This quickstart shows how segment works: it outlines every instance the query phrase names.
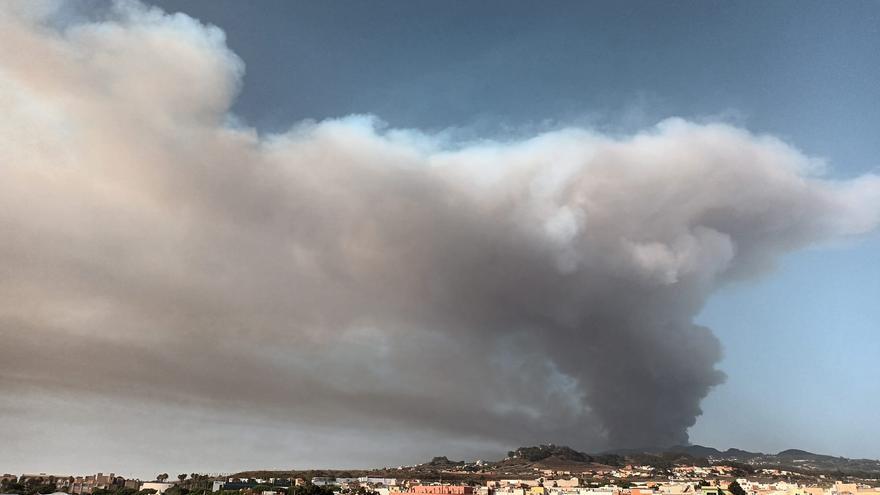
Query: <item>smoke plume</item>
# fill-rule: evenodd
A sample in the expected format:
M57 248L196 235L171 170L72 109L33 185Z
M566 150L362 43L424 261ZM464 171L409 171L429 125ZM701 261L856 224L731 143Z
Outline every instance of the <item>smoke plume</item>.
M226 47L222 30L127 1L91 17L49 4L4 2L0 7L0 381L0 417L28 415L26 397L66 397L148 404L171 404L308 427L392 428L506 446L554 441L590 450L684 443L709 390L723 382L720 343L710 330L692 322L709 296L723 284L765 274L782 255L805 246L872 230L880 219L880 179L874 175L839 181L823 177L823 164L776 139L729 126L672 119L624 138L580 128L567 128L513 141L454 142L442 134L388 128L371 115L300 123L283 133L263 134L239 122L228 111L242 82L244 63Z

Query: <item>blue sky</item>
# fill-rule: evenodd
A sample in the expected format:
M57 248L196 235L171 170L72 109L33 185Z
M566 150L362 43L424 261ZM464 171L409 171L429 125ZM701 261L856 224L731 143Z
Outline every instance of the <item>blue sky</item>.
M244 87L233 111L262 130L281 129L301 119L320 119L356 113L373 113L393 126L427 129L457 128L464 133L494 137L577 123L615 132L629 132L671 116L727 121L759 133L771 133L809 154L826 159L832 177L848 177L880 169L880 5L876 2L588 2L480 2L476 3L406 2L263 2L259 10L240 2L212 1L156 2L167 10L180 10L225 29L230 47L247 62ZM722 367L729 379L704 401L705 414L691 430L693 443L769 451L795 447L852 456L880 456L875 436L867 435L880 404L880 240L877 236L813 249L787 256L775 272L759 281L730 286L715 294L698 319L714 329L724 345Z
M752 132L771 132L810 154L829 158L837 173L846 175L876 169L880 143L875 137L880 121L877 50L880 39L880 14L876 2L848 2L845 7L818 2L776 2L758 7L752 3L688 2L559 2L539 6L530 2L481 2L464 6L422 1L367 4L360 2L266 2L258 9L231 1L162 2L156 3L171 11L182 11L224 28L230 46L247 64L244 88L234 110L260 129L285 128L293 121L371 112L396 127L437 128L484 125L487 133L551 123L589 122L614 129L639 128L668 116L721 117L747 126Z
M725 346L725 358L721 365L728 375L728 382L714 391L703 403L705 414L691 430L693 442L724 446L742 445L761 450L777 450L785 446L842 455L877 457L875 436L868 434L880 405L877 379L880 350L878 298L880 294L880 238L875 235L856 245L815 248L788 256L776 272L758 282L732 286L717 293L698 319L715 330Z

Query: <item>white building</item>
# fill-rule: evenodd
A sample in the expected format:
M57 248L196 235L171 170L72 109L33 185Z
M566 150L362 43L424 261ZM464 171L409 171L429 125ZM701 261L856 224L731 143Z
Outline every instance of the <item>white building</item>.
M141 490L151 489L156 490L157 494L162 494L169 488L175 485L175 483L169 482L144 482L141 486Z

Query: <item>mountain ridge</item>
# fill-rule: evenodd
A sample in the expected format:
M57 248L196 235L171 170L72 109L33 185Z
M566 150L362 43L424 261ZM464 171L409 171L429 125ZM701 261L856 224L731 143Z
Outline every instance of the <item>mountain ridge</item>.
M536 449L543 449L547 452L555 452L561 449L568 449L585 458L590 458L593 462L612 461L611 465L618 465L622 462L633 463L642 463L662 467L687 463L697 459L716 464L724 462L740 463L755 468L779 468L803 472L828 472L880 474L880 460L863 458L849 458L815 453L800 449L787 449L774 453L753 452L736 448L729 448L724 451L711 447L696 444L665 447L614 449L597 454L588 454L565 447L550 445L522 448L512 452L529 451L534 458ZM568 454L573 460L573 454Z
M724 451L700 445L681 445L669 447L616 449L595 453L586 453L567 446L545 444L522 447L507 452L507 456L497 461L475 461L451 460L445 456L436 456L424 463L394 468L347 470L263 471L249 471L238 474L263 475L276 474L321 476L333 472L347 476L375 475L389 477L429 479L438 476L449 481L482 478L490 479L500 476L533 475L536 470L553 470L573 473L622 468L629 466L652 466L660 472L670 472L677 466L698 466L727 465L733 468L732 474L738 476L754 474L762 469L781 470L813 476L828 475L835 479L850 476L875 479L880 478L880 459L854 459L814 453L798 449L786 449L773 454L730 448Z

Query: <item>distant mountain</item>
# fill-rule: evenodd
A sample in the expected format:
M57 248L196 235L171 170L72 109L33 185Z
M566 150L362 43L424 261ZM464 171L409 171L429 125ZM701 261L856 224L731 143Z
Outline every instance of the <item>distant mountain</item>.
M745 464L754 468L775 468L803 472L828 472L835 473L876 475L880 474L880 461L869 459L853 459L813 453L798 449L788 449L775 454L768 454L757 452L752 452L733 448L723 451L710 447L698 445L681 445L663 448L626 449L608 452L630 458L640 456L658 456L662 458L668 458L670 454L678 453L715 463L722 462L732 462Z
M812 457L817 455L804 450L794 449L790 449L779 452L776 456L800 457ZM822 457L827 457L826 455Z
M825 473L848 474L867 477L880 475L880 461L867 459L851 459L813 453L797 449L788 449L775 454L768 454L732 448L722 451L715 448L698 445L684 445L662 448L620 449L594 454L580 452L569 447L550 444L520 448L509 452L505 459L489 465L499 469L560 469L575 470L599 465L618 467L630 464L639 465L648 465L663 469L669 469L677 465L706 465L723 462L733 464L745 473L762 468L770 468L816 474Z
M668 452L681 452L699 458L710 458L723 456L724 454L717 449L698 445L683 445L679 446L675 446L662 450Z
M453 461L449 460L446 456L439 456L434 458L429 462L421 465L426 467L443 468L448 468L465 465L465 461Z
M768 454L731 448L724 451L700 445L684 445L662 448L622 449L592 454L581 452L569 447L550 444L519 448L509 452L503 460L473 462L453 461L444 456L435 457L429 462L404 467L345 471L332 470L280 471L247 471L235 475L249 477L269 477L273 476L304 477L335 475L345 477L364 476L368 475L409 479L421 479L468 480L477 475L490 478L495 476L522 477L534 476L535 469L553 469L576 473L590 470L622 467L627 465L652 466L658 469L657 473L680 465L703 466L722 463L734 467L734 476L749 476L759 469L777 469L796 472L811 476L829 473L834 479L844 475L860 478L880 478L880 461L869 459L851 459L813 453L797 449L784 450L776 454Z
M593 461L593 457L589 455L575 450L566 446L556 446L551 444L529 447L520 447L514 451L508 452L508 459L521 459L532 462L536 462L552 458L568 461L589 463Z

